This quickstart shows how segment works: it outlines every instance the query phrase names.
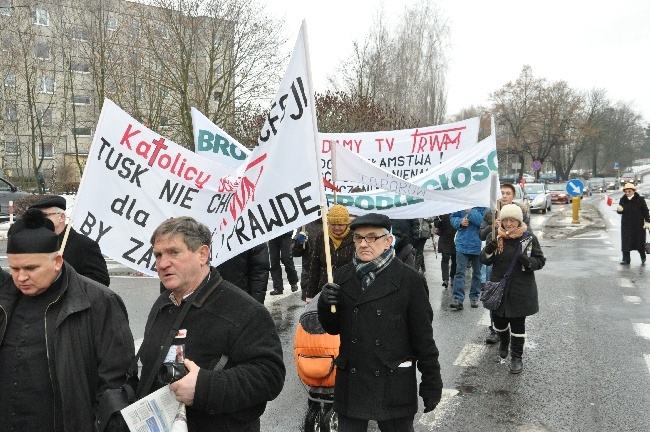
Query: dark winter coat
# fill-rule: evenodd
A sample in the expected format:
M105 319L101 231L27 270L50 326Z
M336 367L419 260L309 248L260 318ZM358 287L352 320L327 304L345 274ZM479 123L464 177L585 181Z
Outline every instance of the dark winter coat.
M479 232L479 236L482 241L486 241L488 237L492 232L492 216L493 212L489 209L487 209L484 214L483 217ZM523 217L523 222L527 225L529 233L532 233L532 230L530 226L530 216L528 212L525 207L521 204L517 202L513 201L512 204L516 204L521 208Z
M437 230L437 233L439 237L437 249L439 253L454 254L456 253L455 241L456 229L451 225L450 218L450 214L446 214L439 217L434 220L434 225Z
M223 279L239 287L250 295L260 303L264 304L265 297L268 286L269 272L269 254L267 244L263 243L239 254L216 267L223 278Z
M95 431L95 414L100 398L107 389L119 388L126 380L126 373L135 355L133 337L129 327L126 309L120 297L104 286L79 274L66 262L63 277L62 294L59 298L60 306L49 308L46 317L46 330L47 350L55 399L55 424L63 424L64 432ZM20 292L10 277L0 287L0 344ZM7 379L6 373L11 371L0 371L0 379Z
M399 232L395 231L393 234L395 238L395 244L394 246L397 259L398 258L405 264L415 269L415 254L416 250L410 242L408 237Z
M210 279L187 300L193 302L180 328L186 329L186 336L172 344L184 343L185 358L192 360L200 367L195 390L193 405L187 408L188 432L224 432L250 430L265 410L267 402L277 397L283 387L285 374L281 345L274 322L266 308L236 286L224 280L215 268L211 268ZM174 306L166 290L155 302L148 317L141 352L142 370L140 382L141 387L151 370L165 338L182 306ZM224 370L213 370L223 354L229 357ZM156 383L147 394L162 386ZM139 386L137 394L142 398L144 391Z
M368 288L363 291L352 262L336 272L333 280L340 285L341 297L335 313L331 312L330 307L319 301L318 315L321 325L329 334L340 334L340 351L336 360L337 370L335 385L334 410L349 417L379 420L415 415L418 407L418 393L415 364L422 374L419 395L439 402L443 386L438 358L439 354L432 333L433 312L424 288L420 274L397 259L393 259ZM414 362L410 367L397 367L408 361Z
M393 232L397 231L402 233L408 236L410 243L415 247L420 236L420 226L419 219L391 219L391 224Z
M85 276L99 283L108 287L110 284L110 279L105 259L102 254L98 243L84 235L80 234L71 227L63 255L63 259L75 269L78 274ZM65 233L65 228L64 231L58 235L59 239L59 244L61 244Z
M526 269L517 261L505 287L502 303L495 313L500 316L507 317L525 317L537 313L539 309L538 292L534 272L542 268L546 261L537 238L533 234L530 249L531 269ZM480 257L482 264L494 266L489 280L496 282L502 280L513 260L517 248L521 239L504 239L504 248L503 253L487 256L484 248L481 252Z
M296 241L296 237L300 231L298 229L292 241L292 257L302 257L302 264L300 280L300 284L302 292L302 299L305 300L308 289L308 285L310 272L310 265L311 255L314 248L314 244L319 233L323 232L322 219L318 219L305 225L305 230L307 234L308 238L305 243L301 244Z
M309 267L309 275L306 294L306 298L312 298L321 291L322 287L327 281L327 273L326 256L324 248L324 236L321 232L316 238L311 256ZM333 243L328 235L330 250L332 274L338 269L351 262L355 251L355 246L353 242L353 232L351 229L339 246L335 251Z
M648 207L645 199L636 192L630 200L625 195L619 200L619 205L623 207L623 212L617 210L618 214L622 214L621 221L621 251L626 252L634 250L643 250L645 243L645 237L644 221L650 222L650 217Z

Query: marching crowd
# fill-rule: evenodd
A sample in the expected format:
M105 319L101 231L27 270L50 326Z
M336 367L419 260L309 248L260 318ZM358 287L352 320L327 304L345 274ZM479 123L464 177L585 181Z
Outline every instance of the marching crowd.
M514 201L515 187L503 183L497 213L480 206L426 219L394 220L375 212L354 218L343 205L332 205L327 214L327 231L319 219L297 231L249 250L214 268L209 262L211 234L208 228L190 217L171 218L160 225L150 238L162 292L148 314L143 342L136 356L126 310L121 298L109 289L110 278L98 244L66 226L66 201L54 195L32 206L8 231L7 254L10 273L0 271L0 424L5 431L127 431L120 409L168 384L177 401L185 406L188 431L260 431L260 418L268 402L279 396L287 373L279 337L264 303L270 271L273 282L272 296L283 292L282 263L292 291L301 289L303 301L317 304L319 322L327 333L340 336L333 404L341 431L366 431L369 420L376 420L381 431L412 431L420 396L426 413L435 409L441 398L443 385L432 326L433 315L425 273L424 244L433 234L438 236L443 289L450 289L453 300L448 309L459 313L465 308L466 272L470 267L469 306L476 309L481 302L491 313L491 327L485 343L499 344L499 357L510 358L510 373L522 373L527 318L540 310L534 273L545 265L545 256L530 226L528 211ZM648 208L628 184L617 210L623 215L623 265L630 262L629 250L639 250L644 263L643 248L634 243L635 232L626 230L626 224L649 226ZM292 257L302 257L302 272L298 276Z

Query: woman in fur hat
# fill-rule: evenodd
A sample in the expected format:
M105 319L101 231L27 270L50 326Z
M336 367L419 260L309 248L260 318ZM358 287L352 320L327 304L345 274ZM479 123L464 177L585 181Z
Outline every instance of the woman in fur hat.
M623 190L624 195L620 200L617 209L617 213L621 214L621 242L622 258L621 265L629 265L631 260L630 251L635 249L639 252L642 264L643 266L646 260L645 245L645 230L650 228L650 217L648 208L644 198L637 193L633 184L626 183Z
M327 218L328 232L332 270L332 274L340 267L348 263L352 262L352 257L355 251L355 247L352 238L353 234L350 228L350 216L346 207L338 204L329 209ZM321 291L323 285L328 282L327 277L327 270L324 239L324 235L321 231L315 239L314 246L310 262L310 273L305 296L308 303Z
M502 359L506 359L509 349L511 358L510 373L519 374L523 368L522 357L526 334L525 323L526 317L537 313L539 309L538 295L534 272L542 268L546 262L537 238L529 232L527 227L523 220L523 214L521 208L515 204L508 204L501 208L500 217L501 223L498 229L497 239L490 241L481 252L480 259L483 264L493 266L490 281L497 282L502 280L515 259L517 260L506 284L500 306L492 312L494 328L498 334L500 340L499 353Z

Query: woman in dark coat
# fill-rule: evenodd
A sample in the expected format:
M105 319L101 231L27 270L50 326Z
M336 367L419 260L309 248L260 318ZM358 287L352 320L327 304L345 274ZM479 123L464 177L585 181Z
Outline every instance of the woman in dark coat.
M481 252L480 259L483 264L494 266L489 280L497 283L504 278L513 260L517 260L505 286L501 303L498 309L494 310L492 315L494 329L498 332L500 340L499 355L505 360L510 347L511 362L510 372L514 374L520 373L523 369L522 358L526 335L525 324L526 317L537 313L539 309L538 295L534 272L542 268L546 261L536 237L527 231L527 226L523 222L523 214L520 207L514 204L509 204L502 207L500 215L501 225L498 230L497 240L490 241ZM517 255L520 245L523 252Z
M443 279L442 286L446 289L449 285L451 279L452 285L456 270L456 250L454 238L455 238L456 231L451 224L450 219L450 213L434 218L435 235L436 233L439 237L438 242L438 250L442 255L441 263L442 279Z
M327 216L328 224L328 235L330 250L332 274L339 268L351 262L355 249L352 238L353 234L350 228L350 216L346 207L337 204L330 209ZM324 239L324 234L321 232L316 238L314 243L310 262L309 266L310 272L305 296L308 303L321 291L323 285L328 282L327 277L327 269Z
M650 228L650 217L648 208L644 198L637 193L633 184L627 183L623 190L625 195L620 200L616 212L622 215L621 222L621 242L622 258L621 265L629 265L631 260L630 251L635 249L639 252L642 264L643 266L646 260L645 245L645 230Z

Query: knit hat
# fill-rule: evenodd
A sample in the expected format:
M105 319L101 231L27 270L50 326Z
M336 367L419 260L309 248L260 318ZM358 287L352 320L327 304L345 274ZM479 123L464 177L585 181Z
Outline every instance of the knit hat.
M631 183L626 183L623 188L623 190L628 189L636 190L635 186Z
M346 207L342 205L337 204L332 207L328 212L327 220L330 225L349 225L350 223L349 217L349 213Z
M40 209L33 209L29 208L18 221L11 226L7 233L8 237L6 252L10 254L50 253L59 251L59 240L54 231L54 224L45 215Z
M510 218L518 220L521 223L523 223L523 214L521 208L516 204L507 204L501 208L500 215L500 219L502 220L506 218Z

